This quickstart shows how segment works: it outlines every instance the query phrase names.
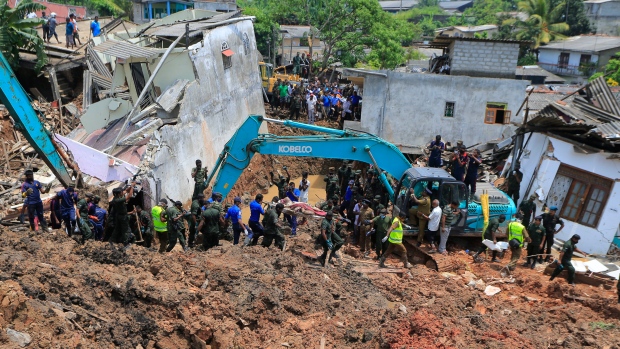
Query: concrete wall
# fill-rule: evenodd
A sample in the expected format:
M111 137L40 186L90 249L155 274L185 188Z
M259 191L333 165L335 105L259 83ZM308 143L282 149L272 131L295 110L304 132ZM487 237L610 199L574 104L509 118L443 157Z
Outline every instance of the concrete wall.
M460 75L514 79L517 64L519 49L519 45L511 43L455 40L450 46L451 66L451 75Z
M346 122L344 126L373 133L397 145L412 146L424 146L433 139L436 134L441 134L445 140L454 142L460 139L467 145L503 138L505 132L511 134L512 125L485 124L484 119L487 102L506 103L512 112L512 122L522 122L522 117L515 115L525 96L525 89L529 82L520 80L499 79L430 74L419 74L388 72L388 79L380 76L361 74L365 78L364 82L363 105L361 122ZM445 104L450 101L455 103L454 117L444 117ZM385 115L382 119L382 110L385 100ZM350 71L345 70L345 76Z
M211 169L225 144L250 114L264 114L261 80L257 63L258 59L252 22L249 19L229 25L215 28L205 32L204 47L200 44L194 45L190 57L199 78L187 86L181 106L177 124L163 126L155 136L152 166L151 188L155 188L155 181L161 180L161 196L168 195L187 204L191 198L193 183L190 173L196 159L201 159L204 166ZM234 52L231 68L223 69L221 47L222 41L226 41ZM250 47L249 54L245 55L243 45L243 32L250 38ZM151 190L153 203L156 198L155 190Z
M593 29L596 29L596 34L605 34L613 36L617 36L620 35L620 1L611 1L599 3L584 1L587 19L588 18Z
M608 159L609 154L604 153L586 154L575 152L573 144L538 133L534 133L524 151L521 161L521 169L524 178L521 187L521 199L537 193L540 199L536 201L538 207L537 212L541 212L542 207L546 200L560 165L565 164L610 179L614 182L603 213L599 221L598 226L594 228L586 226L564 219L565 227L561 232L556 235L559 239L567 240L574 234L579 234L582 238L578 246L587 253L606 254L620 226L620 160Z

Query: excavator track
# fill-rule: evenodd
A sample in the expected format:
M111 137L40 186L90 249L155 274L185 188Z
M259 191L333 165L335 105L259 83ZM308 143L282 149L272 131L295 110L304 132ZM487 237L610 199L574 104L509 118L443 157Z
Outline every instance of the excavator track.
M455 261L455 259L438 253L429 253L430 248L424 246L418 247L416 238L404 238L402 243L406 246L409 262L416 264L423 264L430 269L440 272L449 272L458 269L458 265Z

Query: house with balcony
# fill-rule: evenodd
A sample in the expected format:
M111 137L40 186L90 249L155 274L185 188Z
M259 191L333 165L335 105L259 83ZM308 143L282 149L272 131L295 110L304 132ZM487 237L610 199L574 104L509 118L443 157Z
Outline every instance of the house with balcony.
M595 72L602 70L608 62L616 53L620 52L620 37L613 36L591 35L584 35L567 38L565 40L553 42L547 45L539 47L538 64L542 68L555 74L566 76L589 76Z

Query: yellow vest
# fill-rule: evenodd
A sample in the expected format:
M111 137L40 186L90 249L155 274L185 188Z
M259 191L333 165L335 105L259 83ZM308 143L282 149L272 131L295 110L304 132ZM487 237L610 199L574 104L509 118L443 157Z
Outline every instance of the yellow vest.
M402 243L403 231L402 224L399 219L395 217L392 222L393 225L396 222L398 222L398 226L397 228L392 230L389 237L389 242L394 243Z
M521 247L523 244L523 231L525 228L521 223L517 222L510 222L508 225L508 241L512 240L513 239L517 239L520 243Z
M157 205L157 206L153 207L151 212L152 216L153 224L155 230L159 232L163 232L167 231L167 222L162 222L160 218L161 214L164 210L161 206Z

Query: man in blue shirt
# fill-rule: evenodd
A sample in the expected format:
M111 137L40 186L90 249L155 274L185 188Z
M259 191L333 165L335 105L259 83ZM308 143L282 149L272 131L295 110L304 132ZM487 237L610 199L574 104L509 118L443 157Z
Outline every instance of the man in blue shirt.
M73 187L69 187L65 189L58 192L57 196L60 200L60 208L61 218L65 224L65 227L68 235L71 236L74 231L76 223L76 214L75 205L78 199L78 194L75 192Z
M344 197L344 199L340 207L339 211L340 215L344 217L345 216L344 211L344 210L349 208L351 200L352 200L353 196L353 188L355 181L353 180L349 180Z
M66 37L66 48L70 48L69 47L70 44L72 49L75 47L75 43L73 39L74 30L74 26L69 17L66 17L66 33L65 31Z
M244 225L243 227L241 208L240 209L241 201L241 197L234 197L234 205L229 208L224 218L225 220L230 219L232 220L233 232L233 245L237 245L239 241L240 234L244 231Z
M265 213L262 207L263 195L259 193L255 196L255 200L250 203L250 211L249 226L253 233L251 245L257 245L258 239L260 236L264 235L264 229L260 221L260 216L265 214Z
M100 197L96 195L93 200L89 208L89 212L88 212L90 223L94 226L94 230L95 240L99 241L103 241L104 229L107 217L107 210L102 208L98 205L100 201Z
M93 37L96 37L100 35L100 25L98 21L99 17L97 16L95 16L94 21L90 23L90 28Z
M431 167L437 168L441 167L442 160L441 157L442 153L445 149L445 144L441 140L441 135L437 135L434 141L431 142L428 148L430 151L428 166Z
M28 214L31 232L35 230L35 214L37 216L43 230L43 231L47 230L47 223L43 215L43 206L40 194L49 192L49 187L43 188L39 181L34 180L33 174L33 170L28 170L24 173L26 178L21 187L22 198L26 198L24 204L28 209Z
M361 115L360 114L359 104L362 99L362 97L357 94L357 91L354 91L352 96L351 97L351 105L353 113L354 118L355 118L359 119Z
M297 189L294 182L290 182L286 194L289 199L293 202L298 202L299 200L300 193L299 189ZM296 236L297 222L297 216L293 215L284 214L284 217L292 228L291 236Z

